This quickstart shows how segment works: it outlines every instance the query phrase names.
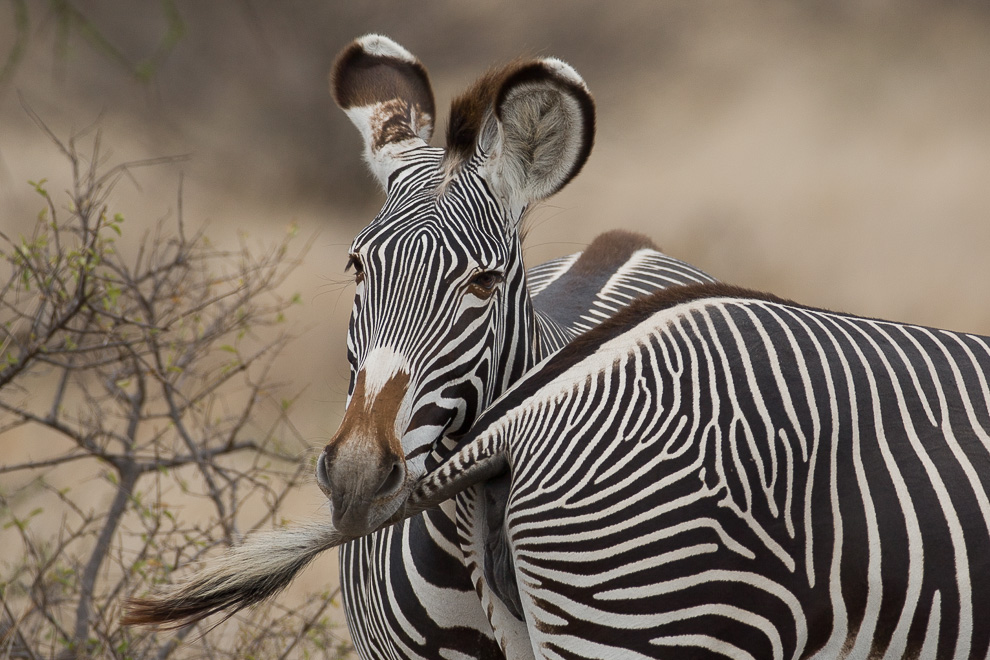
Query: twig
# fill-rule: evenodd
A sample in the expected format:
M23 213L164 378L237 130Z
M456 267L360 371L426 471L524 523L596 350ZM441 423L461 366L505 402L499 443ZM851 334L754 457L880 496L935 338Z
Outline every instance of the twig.
M119 484L107 515L81 577L79 602L77 607L74 631L72 639L76 648L81 648L88 636L90 629L90 621L92 604L98 572L107 555L114 536L125 512L140 473L133 469L129 469L119 472Z

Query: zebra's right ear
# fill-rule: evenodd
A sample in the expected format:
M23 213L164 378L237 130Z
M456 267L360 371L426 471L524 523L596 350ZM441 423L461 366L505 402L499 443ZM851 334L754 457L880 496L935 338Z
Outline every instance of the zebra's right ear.
M517 218L523 209L531 203L545 199L564 187L582 168L592 149L595 131L595 109L594 102L583 80L573 68L559 59L545 58L532 61L521 61L489 73L453 103L448 131L447 169L451 174L478 152L485 157L479 172Z
M411 53L387 37L372 34L360 37L338 55L331 74L331 91L336 102L360 131L365 143L364 157L383 188L387 188L389 176L401 162L399 155L408 150L426 145L433 132L435 112L433 92L426 69Z

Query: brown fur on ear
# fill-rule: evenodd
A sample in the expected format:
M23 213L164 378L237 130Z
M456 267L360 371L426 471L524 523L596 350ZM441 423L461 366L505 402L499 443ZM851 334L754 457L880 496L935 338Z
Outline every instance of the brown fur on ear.
M447 150L444 167L448 179L481 148L487 155L484 177L514 212L518 213L532 202L547 198L568 183L583 167L593 146L595 129L595 108L584 82L573 68L556 58L518 61L488 72L453 102L447 133Z
M518 60L507 65L489 70L483 75L466 91L453 100L446 133L447 161L458 165L471 157L474 153L486 115L492 112L506 80L521 68L537 64L532 61Z
M364 157L372 171L383 187L387 189L390 175L402 161L396 155L412 148L425 146L433 134L435 110L433 93L425 67L407 50L387 37L370 33L356 40L340 53L332 70L330 84L333 97L362 135L364 143Z

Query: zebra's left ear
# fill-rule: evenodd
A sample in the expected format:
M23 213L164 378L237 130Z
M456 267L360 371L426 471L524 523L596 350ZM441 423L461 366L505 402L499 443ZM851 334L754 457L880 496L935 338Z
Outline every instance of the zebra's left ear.
M456 166L478 151L487 156L478 171L495 193L500 195L515 215L532 202L543 200L559 190L578 174L592 150L595 130L595 108L593 100L583 80L572 67L558 59L548 58L515 64L487 74L468 92L454 101L448 132L448 158Z
M358 39L338 55L331 74L331 90L335 100L362 134L365 144L365 159L383 187L387 188L389 176L402 162L402 154L413 149L426 146L434 127L434 97L426 69L409 51L385 36L370 34Z

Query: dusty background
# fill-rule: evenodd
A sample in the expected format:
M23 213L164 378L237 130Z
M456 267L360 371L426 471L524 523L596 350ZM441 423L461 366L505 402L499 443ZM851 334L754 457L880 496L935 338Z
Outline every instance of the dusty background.
M373 31L388 34L419 56L430 69L440 109L489 65L525 54L558 55L579 69L597 100L599 132L589 165L571 186L535 213L527 254L532 264L580 249L606 228L622 227L648 234L667 252L730 282L768 290L804 303L990 335L990 10L978 2L817 1L797 3L749 0L732 3L691 0L671 2L418 2L234 1L76 0L81 17L116 49L101 48L78 24L62 31L47 1L30 0L23 56L0 88L0 225L9 230L31 222L40 207L27 181L48 178L53 192L66 180L65 164L21 107L25 102L63 137L97 122L115 161L188 153L189 161L142 172L117 189L116 209L128 219L129 236L138 237L140 227L175 212L180 172L186 223L206 225L215 242L233 241L240 230L257 242L270 241L294 221L314 244L292 284L306 303L296 314L301 336L287 356L285 376L296 390L306 387L294 421L316 448L335 430L346 389L344 339L351 289L341 284L348 240L374 215L382 197L360 162L358 134L328 98L326 76L335 53L356 36ZM13 3L0 4L0 59L18 44ZM17 438L0 438L0 463L46 450ZM314 487L294 504L300 515L319 514L323 498ZM177 9L184 32L169 36L168 7ZM137 79L132 70L150 59L154 74L149 83ZM333 572L330 560L310 571Z

